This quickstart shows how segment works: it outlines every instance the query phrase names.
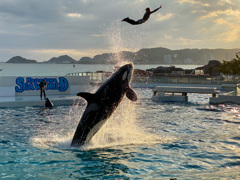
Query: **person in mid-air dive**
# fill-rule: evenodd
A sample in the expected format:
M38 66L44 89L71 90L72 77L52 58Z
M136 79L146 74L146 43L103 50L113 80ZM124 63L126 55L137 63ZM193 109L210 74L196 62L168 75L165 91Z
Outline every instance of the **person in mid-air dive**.
M136 20L138 21L133 20L128 17L123 19L122 21L124 21L128 22L128 23L133 25L137 25L141 24L145 22L149 19L150 15L155 12L161 8L162 8L162 5L160 5L160 7L152 11L151 12L150 8L147 8L145 9L146 11L142 19Z

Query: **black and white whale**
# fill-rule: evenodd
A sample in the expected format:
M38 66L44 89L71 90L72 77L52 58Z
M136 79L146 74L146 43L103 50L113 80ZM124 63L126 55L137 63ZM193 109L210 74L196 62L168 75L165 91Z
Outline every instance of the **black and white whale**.
M77 147L88 143L106 121L111 115L117 107L123 98L126 93L127 98L133 101L137 101L137 96L135 92L131 89L130 84L131 79L133 70L133 64L126 64L118 69L102 86L100 86L98 90L93 94L85 92L81 92L76 95L83 97L87 102L87 106L78 125L76 130L72 141L71 146Z

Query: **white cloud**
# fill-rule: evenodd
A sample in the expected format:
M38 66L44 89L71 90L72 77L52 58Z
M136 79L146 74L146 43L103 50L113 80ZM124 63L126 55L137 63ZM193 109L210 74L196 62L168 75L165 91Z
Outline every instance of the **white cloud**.
M186 46L186 45L190 47L191 45L196 44L196 43L201 41L201 40L187 39L188 38L179 37L177 40L179 43L185 46Z
M77 13L68 13L67 15L68 17L77 18L81 18L83 16L81 14Z
M157 21L164 21L169 19L173 17L174 15L171 13L169 13L165 15L163 15L159 13L160 14L158 14L153 18Z
M79 59L84 55L94 56L99 52L108 52L126 49L135 49L153 47L158 46L172 48L198 47L203 48L214 48L218 47L231 48L239 47L240 29L240 5L239 0L174 0L161 2L145 0L136 0L132 1L126 0L119 1L105 0L100 1L90 0L78 0L74 1L58 0L49 1L49 0L34 1L24 0L0 0L0 37L1 41L0 46L0 61L7 61L10 54L15 56L23 54L29 59L36 56L35 60L48 60L42 57L53 57L64 53ZM149 20L143 24L138 26L132 26L120 20L128 16L134 19L140 19L143 15L147 6L153 9L159 7L160 3L164 3L162 9L152 14Z
M216 23L224 26L225 27L223 32L218 35L218 40L224 40L226 42L230 42L239 41L240 39L240 23L238 24L232 23L222 18L215 20ZM230 28L230 32L229 30Z
M179 2L180 4L187 3L201 5L207 7L211 6L210 5L209 3L204 3L203 1L191 0L180 0Z
M230 0L220 0L218 3L219 5L232 4L232 1Z
M208 18L216 17L221 16L225 16L227 17L232 16L233 18L239 18L240 14L240 10L239 10L225 9L227 10L222 11L224 10L219 10L211 12L208 13L208 14L201 17L200 20ZM233 19L235 20L237 19Z

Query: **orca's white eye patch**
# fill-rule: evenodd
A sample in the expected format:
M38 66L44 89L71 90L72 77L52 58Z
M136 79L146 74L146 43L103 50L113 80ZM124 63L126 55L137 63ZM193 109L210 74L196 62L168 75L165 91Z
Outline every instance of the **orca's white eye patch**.
M127 72L126 70L122 77L122 80L125 80L127 77Z
M132 73L133 69L131 68L129 73L128 74L128 82L130 82L132 75Z

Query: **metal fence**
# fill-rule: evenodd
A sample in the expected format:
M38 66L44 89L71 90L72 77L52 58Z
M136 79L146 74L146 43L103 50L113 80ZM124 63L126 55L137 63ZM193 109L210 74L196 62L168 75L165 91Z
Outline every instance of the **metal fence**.
M211 76L213 77L207 76L164 76L154 77L155 76L150 77L134 76L133 75L132 82L138 83L155 83L184 84L211 84L215 85L228 84L235 84L240 83L240 75L222 75L218 76ZM112 75L112 72L106 72L102 71L104 72L85 72L69 73L65 76L89 76L91 81L94 82L96 81L103 82L107 79Z
M167 76L161 77L133 77L133 82L138 82L157 83L164 83L183 84L211 84L215 85L228 84L235 84L240 83L240 76L238 75L225 75L223 76L215 76L209 77L202 76L204 77L198 76L186 76L180 77L182 76L176 77Z
M68 76L89 76L91 81L104 81L109 78L112 74L112 72L78 72L74 73L69 73L65 75Z
M158 83L164 83L183 84L211 84L215 85L228 84L235 84L240 83L240 76L238 75L225 75L223 76L211 76L213 77L207 76L182 76L174 77L170 76L154 77L133 77L133 82L137 82Z

